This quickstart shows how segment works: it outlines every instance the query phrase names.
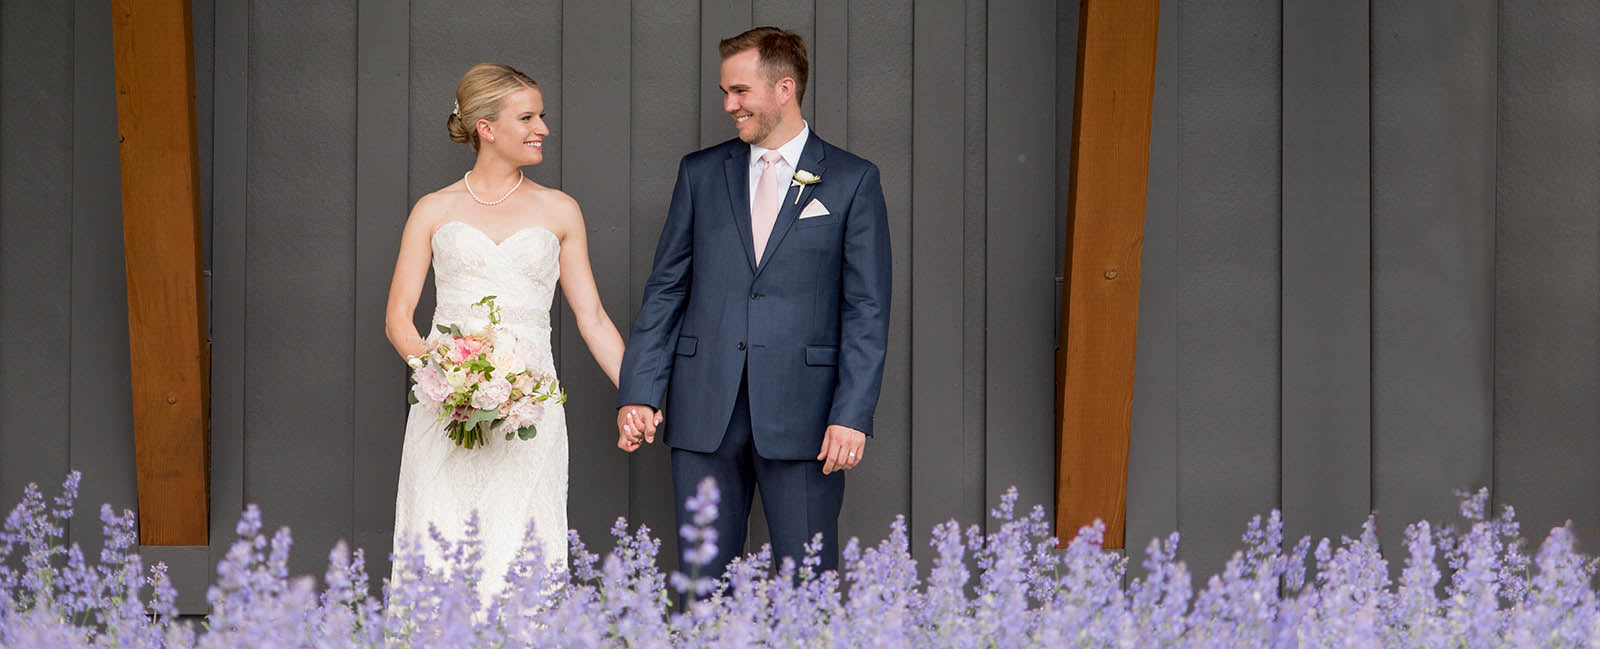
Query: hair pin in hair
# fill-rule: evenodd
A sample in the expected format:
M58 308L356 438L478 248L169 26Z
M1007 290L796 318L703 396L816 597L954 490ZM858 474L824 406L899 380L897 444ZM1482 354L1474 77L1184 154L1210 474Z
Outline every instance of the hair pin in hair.
M452 115L459 117L460 115L460 109L459 102L453 99L453 104Z

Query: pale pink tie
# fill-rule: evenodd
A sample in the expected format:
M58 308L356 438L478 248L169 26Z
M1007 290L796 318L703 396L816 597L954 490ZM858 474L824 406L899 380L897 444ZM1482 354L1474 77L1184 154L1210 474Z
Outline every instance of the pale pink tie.
M751 212L755 262L760 265L762 254L775 224L781 201L777 163L783 159L781 155L776 149L763 154L761 158L764 168L758 181Z

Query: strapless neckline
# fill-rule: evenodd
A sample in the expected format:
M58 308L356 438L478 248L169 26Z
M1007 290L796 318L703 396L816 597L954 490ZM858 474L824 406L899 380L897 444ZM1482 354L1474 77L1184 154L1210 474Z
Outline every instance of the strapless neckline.
M543 231L559 242L559 237L547 227L540 225L531 225L520 228L500 241L496 241L487 233L475 226L459 220L451 220L437 227L432 235L436 239L440 232L450 225L459 225L477 234L497 248L502 247L507 243L530 231Z

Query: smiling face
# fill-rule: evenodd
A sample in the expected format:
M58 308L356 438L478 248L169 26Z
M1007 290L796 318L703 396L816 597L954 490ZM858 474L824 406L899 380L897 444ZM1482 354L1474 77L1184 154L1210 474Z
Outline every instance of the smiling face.
M479 135L483 148L514 162L518 166L535 165L542 161L542 145L550 131L544 120L544 108L541 92L535 88L524 88L503 98L500 103L500 110L492 120L487 119L478 121Z
M770 82L763 73L758 51L754 49L747 49L722 60L720 86L724 94L724 109L734 120L740 139L744 142L767 148L776 148L788 140L784 135L791 119L798 123L798 109L794 103L794 79L786 77Z

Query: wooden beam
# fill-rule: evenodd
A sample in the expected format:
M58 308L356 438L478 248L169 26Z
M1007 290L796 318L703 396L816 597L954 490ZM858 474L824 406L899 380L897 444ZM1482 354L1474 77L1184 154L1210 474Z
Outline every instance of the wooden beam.
M140 538L142 545L206 545L208 541L208 352L203 315L199 194L191 17L189 0L112 0L121 171Z
M1057 531L1064 543L1095 518L1106 521L1105 548L1121 548L1124 542L1127 472L1140 269L1147 178L1159 0L1084 0L1081 8L1070 182L1066 265L1068 276L1063 286L1061 325L1063 346L1057 369L1058 403Z

